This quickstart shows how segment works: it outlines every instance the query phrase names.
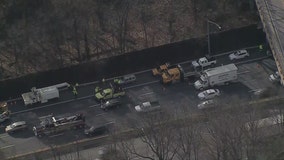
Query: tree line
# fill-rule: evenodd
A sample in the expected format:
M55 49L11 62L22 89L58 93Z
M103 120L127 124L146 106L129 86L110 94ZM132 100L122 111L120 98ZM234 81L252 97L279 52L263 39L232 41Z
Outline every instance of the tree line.
M0 1L0 37L1 41L0 46L0 62L2 78L9 78L33 72L59 68L71 65L83 63L88 61L126 53L127 52L160 45L195 37L206 34L206 18L220 19L234 8L239 11L237 3L231 0L207 0L203 2L195 0L182 0L178 1L170 0L93 0L63 0L59 1L55 0L19 0L15 1L5 0ZM207 13L209 7L213 15Z

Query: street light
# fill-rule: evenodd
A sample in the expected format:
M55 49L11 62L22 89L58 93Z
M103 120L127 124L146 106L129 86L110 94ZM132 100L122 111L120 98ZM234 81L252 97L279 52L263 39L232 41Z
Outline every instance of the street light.
M211 56L211 52L210 37L210 24L214 24L217 28L218 26L218 28L220 31L222 27L216 23L207 19L207 30L208 44L208 55Z

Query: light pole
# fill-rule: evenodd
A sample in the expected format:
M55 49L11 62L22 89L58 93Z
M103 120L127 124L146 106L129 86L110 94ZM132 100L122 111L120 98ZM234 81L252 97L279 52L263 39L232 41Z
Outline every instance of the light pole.
M217 28L218 26L218 28L220 31L222 27L216 23L207 19L207 30L208 44L208 55L211 56L211 51L210 36L210 24L214 24Z

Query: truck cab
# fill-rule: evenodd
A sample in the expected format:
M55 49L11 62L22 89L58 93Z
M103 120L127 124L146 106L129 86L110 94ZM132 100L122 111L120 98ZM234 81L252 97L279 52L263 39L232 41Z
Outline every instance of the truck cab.
M160 66L153 69L152 70L152 75L155 76L160 75L166 70L167 70L170 65L170 63L166 63L162 65L160 65Z
M139 105L135 106L135 109L136 111L141 113L142 111L142 113L149 112L153 111L158 110L160 109L160 105L158 101L151 102L147 101L148 102L144 102Z
M162 73L162 78L161 80L163 84L168 84L173 83L179 81L180 81L181 77L181 70L177 67L175 68L168 69L167 71L166 71Z
M121 86L117 84L111 84L110 82L110 87L108 88L102 89L98 87L96 87L95 92L95 98L99 101L107 100L110 99L120 97L125 95L125 92Z
M215 65L216 63L216 59L214 57L206 58L208 57L203 57L197 60L198 61L193 61L192 64L194 67L194 68L198 68L202 67L203 68L209 66Z

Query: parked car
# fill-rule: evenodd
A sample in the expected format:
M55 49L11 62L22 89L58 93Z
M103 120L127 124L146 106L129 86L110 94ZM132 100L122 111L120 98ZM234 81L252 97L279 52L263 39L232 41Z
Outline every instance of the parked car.
M247 50L239 50L229 55L229 59L232 60L243 59L241 58L249 57L249 54Z
M272 74L269 76L269 80L272 82L279 82L280 80L280 76L278 71L276 71L276 72Z
M215 102L214 100L207 100L205 101L204 101L198 104L198 109L206 109L214 107L216 103Z
M198 98L202 100L212 99L213 98L220 95L220 91L217 89L210 89L206 90L202 92L201 91L198 95Z
M18 121L20 122L15 122L9 125L5 128L5 131L8 133L12 133L17 131L22 130L27 128L27 125L25 121Z
M119 107L117 106L121 105L121 101L120 98L114 98L116 99L111 99L101 103L101 109L106 110L110 109L114 107Z
M96 126L92 126L89 128L85 129L84 133L86 134L84 135L92 136L101 135L108 132L109 131L108 124L102 124L104 125Z

